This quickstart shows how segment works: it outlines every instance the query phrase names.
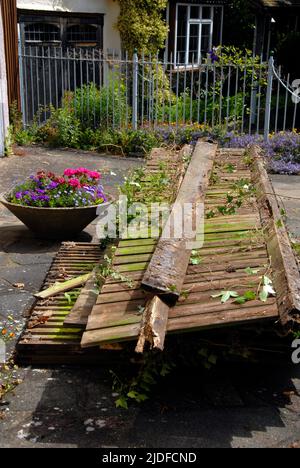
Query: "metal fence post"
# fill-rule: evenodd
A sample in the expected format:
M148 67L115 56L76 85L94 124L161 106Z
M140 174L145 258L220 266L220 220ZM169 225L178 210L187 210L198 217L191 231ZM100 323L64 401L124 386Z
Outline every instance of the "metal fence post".
M270 129L271 106L272 95L273 77L273 73L274 59L272 55L269 60L268 67L268 77L267 86L266 101L265 112L264 133L264 138L265 142L267 142L269 137Z
M134 130L137 130L138 122L138 57L137 52L135 49L133 56L133 79L132 100L132 126Z

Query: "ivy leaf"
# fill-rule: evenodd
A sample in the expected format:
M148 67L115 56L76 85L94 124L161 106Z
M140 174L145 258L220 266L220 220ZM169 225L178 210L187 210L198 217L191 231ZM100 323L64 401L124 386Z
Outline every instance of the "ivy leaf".
M272 280L266 276L264 276L263 279L263 286L259 296L261 301L264 302L266 302L269 296L275 296L276 294L272 284Z
M251 291L246 291L244 295L244 297L246 300L247 301L251 301L256 299L256 295L255 292L250 290Z
M266 302L268 298L268 294L265 288L266 287L263 287L260 293L259 297L262 302Z
M191 261L192 265L197 265L201 263L201 259L197 258L191 258Z
M196 250L192 250L191 252L191 256L190 260L193 265L197 265L201 263L202 259L199 256L199 252Z
M142 402L148 399L148 396L144 394L135 391L131 391L127 393L127 397L133 399L138 402Z
M254 291L248 290L250 291L246 291L244 295L238 297L235 301L235 302L239 304L243 304L249 301L255 300L256 299L256 295Z
M241 304L241 305L246 303L246 300L244 296L240 296L236 298L235 303L240 304Z
M209 354L208 361L209 363L215 365L216 365L217 361L217 356L213 354L211 354L210 356Z
M221 303L226 303L232 296L232 298L236 298L240 296L239 295L236 291L222 291L222 292L216 295L213 295L210 297L215 298L221 297Z
M265 286L270 285L272 285L272 280L266 276L264 276L263 279L263 283Z
M119 408L128 409L128 404L126 398L127 397L121 396L123 397L118 398L115 403L116 407Z
M245 270L245 272L249 275L254 275L258 274L259 270L260 269L252 269L251 267L247 267Z

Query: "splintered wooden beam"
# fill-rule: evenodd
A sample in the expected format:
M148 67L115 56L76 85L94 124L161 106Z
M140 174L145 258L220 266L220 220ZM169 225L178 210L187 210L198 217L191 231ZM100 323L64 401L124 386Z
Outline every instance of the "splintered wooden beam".
M85 328L89 315L93 307L96 303L99 292L96 286L96 269L94 269L91 275L86 283L82 289L76 301L74 306L71 311L67 316L64 321L64 326L76 326Z
M158 349L162 351L164 347L165 336L167 327L169 310L169 306L161 300L158 296L153 296L147 303L144 310L142 324L136 348L136 353L143 353L147 342L150 346L150 347L154 349Z
M174 305L180 296L191 253L191 249L189 245L193 239L190 239L183 231L180 238L175 237L176 233L174 221L177 219L176 214L186 204L190 204L193 208L190 214L190 219L185 218L185 223L189 221L190 226L195 226L196 211L195 208L198 203L204 202L205 195L209 182L210 176L217 150L217 145L199 141L196 146L190 163L181 185L174 205L157 246L143 278L142 285L145 289L163 297L164 302L170 305Z
M287 232L278 205L276 196L272 185L265 169L262 158L257 147L250 148L250 155L253 159L252 170L252 179L256 188L256 194L259 207L262 225L266 239L266 244L272 269L272 277L276 293L277 302L280 318L283 325L286 325L294 320L299 322L300 318L300 274Z

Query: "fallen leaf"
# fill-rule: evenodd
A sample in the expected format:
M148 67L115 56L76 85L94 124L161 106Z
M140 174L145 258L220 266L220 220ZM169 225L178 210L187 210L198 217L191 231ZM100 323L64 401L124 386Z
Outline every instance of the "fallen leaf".
M235 291L222 291L221 293L214 295L210 296L213 298L217 298L221 297L221 303L225 303L231 298L238 298L239 296L239 294Z
M50 312L47 312L43 314L43 315L35 317L28 322L28 328L30 329L34 328L39 325L44 324L47 322L52 315L54 313Z
M24 283L15 283L14 282L13 287L20 289L24 289L25 285Z

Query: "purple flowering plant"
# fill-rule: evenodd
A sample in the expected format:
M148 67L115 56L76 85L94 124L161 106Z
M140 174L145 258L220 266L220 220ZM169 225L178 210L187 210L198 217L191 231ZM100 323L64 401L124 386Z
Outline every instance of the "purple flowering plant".
M291 175L296 175L300 174L300 134L295 131L291 132L279 132L271 135L267 142L264 142L263 137L257 134L252 135L246 134L242 135L238 135L232 132L228 133L225 138L226 141L225 146L230 147L246 148L252 145L259 145L264 151L265 158L267 165L268 171L272 173Z
M65 170L63 176L58 176L51 172L38 171L35 175L30 176L25 182L16 186L6 197L7 201L20 205L35 207L49 207L53 208L72 207L84 207L102 204L108 200L100 183L101 174L95 171L91 171L85 168L80 168L74 169L70 168Z

